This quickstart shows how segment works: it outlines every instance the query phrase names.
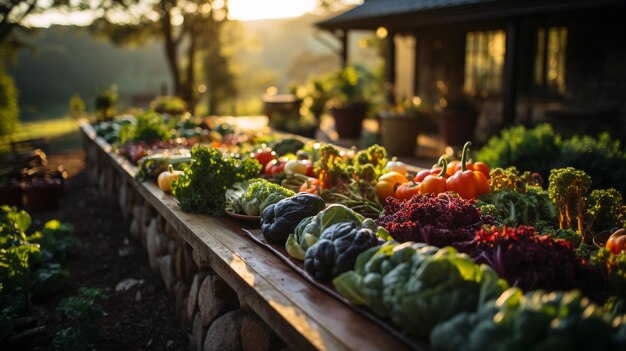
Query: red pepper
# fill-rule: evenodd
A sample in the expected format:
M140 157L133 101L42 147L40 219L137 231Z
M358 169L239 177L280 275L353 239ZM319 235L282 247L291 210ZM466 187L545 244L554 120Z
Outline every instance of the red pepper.
M420 194L424 194L428 193L437 194L447 191L447 181L446 177L447 169L447 159L442 157L439 161L438 165L441 166L441 171L437 176L429 175L419 184L418 188Z
M257 160L263 167L267 167L265 166L274 159L276 158L276 154L269 148L261 148L250 155Z
M436 176L440 174L442 169L440 165L442 161L445 157L445 155L440 157L437 164L434 164L431 169L425 169L418 172L414 178L414 181L418 183L422 182L427 176L432 175ZM443 175L447 178L448 174ZM449 173L450 169L448 166L448 171ZM452 162L456 162L458 161L454 161Z
M265 174L269 176L273 176L284 171L285 163L287 163L278 159L274 159L268 163L267 164L265 168Z
M479 171L467 170L466 163L471 142L467 142L464 146L461 161L461 170L456 172L454 175L447 179L447 190L456 192L461 197L465 199L475 198L490 191L488 181L485 175Z

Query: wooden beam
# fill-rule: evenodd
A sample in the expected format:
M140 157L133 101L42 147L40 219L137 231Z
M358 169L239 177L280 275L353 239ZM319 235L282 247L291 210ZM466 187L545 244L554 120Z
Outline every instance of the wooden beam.
M395 35L396 34L395 30L389 29L388 34L386 40L386 51L385 55L386 75L385 79L386 87L387 99L390 104L394 104L395 102L396 69L396 58Z
M519 19L512 19L507 23L506 34L506 50L504 66L503 93L503 115L502 122L503 126L510 126L515 123L517 99L517 85L518 81L517 64L518 59L517 59L519 43Z
M349 42L348 39L349 31L350 30L346 29L339 34L339 38L341 42L340 57L341 67L345 68L348 64L348 50L349 50L348 46Z

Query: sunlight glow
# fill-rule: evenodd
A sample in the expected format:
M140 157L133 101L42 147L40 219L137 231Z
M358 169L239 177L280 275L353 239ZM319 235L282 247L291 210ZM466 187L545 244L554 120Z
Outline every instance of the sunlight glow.
M231 0L229 6L230 18L238 20L255 20L273 18L279 18L296 17L302 15L315 9L317 3L316 0L266 0L262 1L256 0Z

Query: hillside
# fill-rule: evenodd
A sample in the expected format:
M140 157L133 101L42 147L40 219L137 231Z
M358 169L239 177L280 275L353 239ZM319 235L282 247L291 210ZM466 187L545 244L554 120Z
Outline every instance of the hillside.
M157 43L137 48L127 48L117 47L107 41L91 36L87 30L79 27L55 26L39 30L37 35L27 38L34 49L21 50L18 59L18 65L13 71L20 94L20 104L22 111L22 121L62 116L66 113L70 97L78 92L87 104L88 109L92 109L95 95L99 89L117 84L122 106L135 105L149 97L158 95L164 85L169 85L169 76L161 46ZM294 82L303 83L309 76L338 69L339 64L338 57L332 48L338 48L338 42L329 34L315 29L313 24L321 19L319 15L308 14L297 18L237 22L231 28L231 34L234 39L228 48L232 53L232 67L238 79L239 95L238 104L261 96L268 86L276 86L283 92ZM351 39L351 51L355 52L359 40ZM356 58L364 56L356 53Z

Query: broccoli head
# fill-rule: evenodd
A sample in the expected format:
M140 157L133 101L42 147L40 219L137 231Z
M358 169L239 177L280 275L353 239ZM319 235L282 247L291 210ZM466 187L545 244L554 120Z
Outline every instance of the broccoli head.
M591 178L583 171L570 167L565 168L555 169L550 171L548 192L551 200L555 203L559 213L559 224L561 229L571 229L574 218L577 223L577 232L583 236L583 221L585 213L585 198L591 187Z

